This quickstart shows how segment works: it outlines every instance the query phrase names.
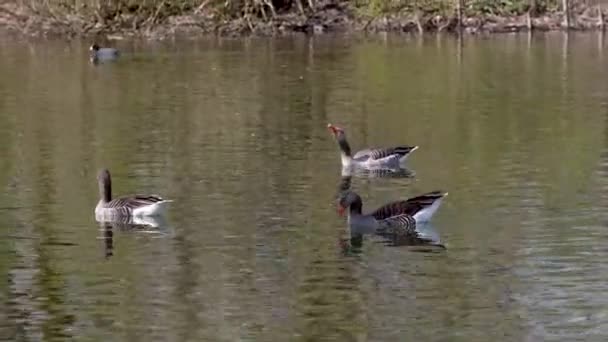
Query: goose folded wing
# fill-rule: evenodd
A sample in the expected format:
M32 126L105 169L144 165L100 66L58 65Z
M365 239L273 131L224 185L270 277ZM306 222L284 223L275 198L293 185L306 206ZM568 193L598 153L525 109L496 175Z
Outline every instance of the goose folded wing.
M122 197L111 200L107 205L108 208L114 208L127 207L132 209L149 205L163 201L161 197L153 195L133 195L135 196Z
M406 201L396 201L385 205L380 207L370 214L376 219L381 220L386 219L392 217L405 214L412 216L419 210L420 210L418 205L414 203L409 203Z
M355 159L366 159L370 158L373 160L377 160L396 155L401 157L410 153L417 147L414 146L394 146L396 147L382 148L375 148L362 150L356 153L354 156Z
M421 210L426 208L432 206L435 201L445 196L445 193L438 191L434 191L405 200L393 202L385 205L377 209L370 214L379 220L402 214L406 214L413 216Z

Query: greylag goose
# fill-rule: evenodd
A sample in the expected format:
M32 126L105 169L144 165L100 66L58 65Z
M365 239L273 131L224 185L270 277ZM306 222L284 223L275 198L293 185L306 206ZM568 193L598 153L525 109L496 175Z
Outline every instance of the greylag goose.
M399 168L402 162L414 151L419 148L416 146L399 146L384 148L370 148L359 151L353 155L345 133L343 129L330 123L326 126L333 135L341 151L341 159L343 167L347 167L356 166L364 168Z
M133 195L120 197L112 199L111 177L108 169L101 169L98 176L100 199L95 209L95 214L99 221L106 220L112 220L124 217L130 217L159 216L164 214L168 203L172 202L172 200L167 200L155 195Z
M349 227L352 233L357 234L390 234L404 236L418 237L418 233L415 226L420 223L428 222L439 207L443 199L448 194L439 191L435 191L405 200L392 202L385 205L368 214L362 214L362 199L357 193L350 191L339 200L339 212L342 217L345 210L349 207L348 220Z

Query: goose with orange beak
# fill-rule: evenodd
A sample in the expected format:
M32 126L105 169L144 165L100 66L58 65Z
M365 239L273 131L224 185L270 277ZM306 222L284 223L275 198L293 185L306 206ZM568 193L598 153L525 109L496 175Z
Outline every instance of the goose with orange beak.
M330 123L327 126L334 137L340 149L342 166L345 167L355 166L368 169L381 168L399 168L409 155L419 147L417 146L399 146L384 148L370 148L359 151L353 154L343 129Z

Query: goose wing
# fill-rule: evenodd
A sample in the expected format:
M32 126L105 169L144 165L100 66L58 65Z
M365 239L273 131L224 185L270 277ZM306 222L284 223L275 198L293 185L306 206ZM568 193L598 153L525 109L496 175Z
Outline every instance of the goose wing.
M385 205L377 209L370 214L378 220L380 220L403 214L413 216L420 211L433 205L438 200L445 197L446 193L439 191L434 191L405 200L392 202Z
M107 203L105 207L108 208L126 208L133 209L153 204L164 201L164 199L158 196L154 195L133 195L131 196L125 196L116 198Z
M419 146L407 146L398 146L386 148L376 148L366 149L359 151L355 154L353 158L359 160L366 160L368 159L377 160L396 155L400 157L404 156L414 151Z

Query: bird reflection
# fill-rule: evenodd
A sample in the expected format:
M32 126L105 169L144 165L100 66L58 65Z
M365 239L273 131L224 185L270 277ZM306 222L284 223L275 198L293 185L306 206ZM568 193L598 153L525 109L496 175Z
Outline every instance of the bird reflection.
M143 216L139 217L127 216L122 216L116 217L111 220L106 220L102 219L102 216L96 216L96 220L100 223L104 222L112 225L113 227L118 228L125 230L130 230L136 228L160 228L167 227L167 222L166 217L162 216Z
M108 259L112 256L113 256L113 231L112 226L110 223L106 222L101 222L100 225L102 229L104 234L103 236L104 244L105 258Z
M347 175L360 177L363 178L411 178L415 177L415 172L412 170L404 167L394 168L365 169L353 167L343 167L341 173L343 176Z
M157 217L123 217L110 221L98 221L104 236L100 238L104 241L104 246L105 258L108 259L113 256L114 246L114 230L129 231L149 231L153 229L158 232L161 232L167 229L168 225L166 220L162 215Z
M337 188L336 199L338 201L344 197L348 191L350 191L352 183L352 176L350 175L342 175L340 179L340 181Z
M406 168L390 169L385 169L367 170L350 167L343 167L341 171L341 177L337 189L336 199L339 201L351 188L353 175L361 177L374 178L380 178L384 177L389 178L412 178L415 176L415 172Z
M416 228L417 236L397 234L375 234L385 239L381 242L388 246L396 247L397 246L419 246L438 247L442 249L448 249L442 243L438 232L434 226L430 223L425 223L423 224L417 224Z
M101 59L97 57L91 56L90 58L89 56L89 61L92 65L97 66L101 65L102 64L114 63L116 61L114 60L107 60Z
M376 243L381 243L388 247L398 247L402 246L419 247L425 247L412 250L418 252L433 252L437 250L437 248L447 250L446 246L442 243L436 230L429 224L424 224L417 228L419 235L415 237L410 235L397 234L393 233L379 233L369 234L379 238L372 240ZM363 246L364 234L355 233L351 233L349 238L341 238L339 244L344 255L360 253L361 249Z
M343 237L339 238L339 245L342 255L355 255L360 253L363 245L363 235L359 234L353 234L346 238Z

